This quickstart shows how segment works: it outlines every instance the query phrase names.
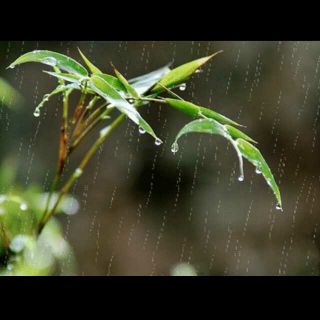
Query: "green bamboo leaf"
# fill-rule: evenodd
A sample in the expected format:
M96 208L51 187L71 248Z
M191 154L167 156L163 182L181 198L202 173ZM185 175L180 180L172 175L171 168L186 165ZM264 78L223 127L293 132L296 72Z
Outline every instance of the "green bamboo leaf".
M150 73L128 80L128 83L132 85L137 92L137 93L141 95L147 92L148 91L159 81L167 74L171 71L171 70L167 64L166 66L165 66Z
M120 80L115 77L112 76L107 74L96 74L105 80L108 84L118 90L126 93L127 91L126 87L122 84Z
M80 82L84 79L82 76L82 78L76 75L69 74L56 72L44 71L46 73L59 79L60 80L62 80L70 82L73 84L75 84L72 88L80 91L84 90L84 86L80 86ZM85 90L87 94L95 94L94 90L90 87L90 83L88 83L87 86L86 90Z
M101 95L104 99L112 104L121 112L125 114L141 128L146 132L153 136L156 140L156 144L161 144L162 142L155 134L151 127L149 125L140 115L137 110L120 95L115 88L110 85L104 78L99 75L93 75L90 80L92 87L98 95Z
M215 56L224 51L219 51L210 56L199 59L196 60L183 65L173 70L167 74L161 79L159 83L166 87L170 88L171 87L176 84L178 84L184 81L189 79L195 71L202 67L205 64L215 57ZM155 86L155 87L151 89L152 92L156 92L164 90L158 85Z
M257 142L239 130L229 125L225 125L225 126L229 133L232 137L234 139L240 138L244 140L246 140L250 142L258 144L257 143Z
M171 71L170 66L172 64L169 64L165 66L156 70L141 76L130 79L128 82L133 85L133 84L148 83L154 82L155 83L162 79L165 75Z
M61 54L55 52L44 50L36 50L25 54L21 56L7 68L14 68L16 65L28 62L36 62L45 64L53 67L57 67L60 69L79 76L83 77L88 76L87 70L80 64L71 58Z
M127 92L131 94L135 99L139 99L139 96L135 89L131 86L121 73L117 70L113 64L111 62L111 65L113 68L116 75L120 82L124 85L127 90Z
M77 75L65 73L54 72L48 71L42 71L44 72L59 79L67 81L73 83L79 83L79 81L83 78Z
M54 66L53 69L55 73L61 74L61 71L58 67ZM58 77L58 80L59 84L63 86L64 84L65 86L65 81L64 80L60 78L60 80Z
M81 51L78 47L78 50L81 56L90 70L92 74L102 74L102 72L89 61L86 57Z
M262 173L265 179L277 198L278 203L276 208L283 211L281 198L280 191L277 185L270 169L268 165L258 149L252 145L248 142L242 139L237 139L236 142L241 153L244 157L256 167L256 173Z
M236 142L232 138L225 126L216 121L212 119L199 119L201 120L196 120L189 123L181 129L176 137L175 141L172 146L171 150L174 154L178 151L179 147L177 142L181 136L186 134L195 132L202 133L216 134L221 136L227 139L233 146L236 151L239 161L240 174L239 181L243 181L244 177L243 170L243 161L241 153Z
M240 126L242 126L237 123L218 113L206 108L198 106L189 102L181 100L175 99L170 99L168 98L164 100L173 107L195 118L199 118L202 116L213 119L219 122L232 125Z

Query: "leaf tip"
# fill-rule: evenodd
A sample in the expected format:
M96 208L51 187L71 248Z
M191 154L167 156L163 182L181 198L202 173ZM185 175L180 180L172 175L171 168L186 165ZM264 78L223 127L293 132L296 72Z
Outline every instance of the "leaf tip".
M82 58L84 58L84 55L78 46L77 48Z
M109 61L111 66L116 74L117 70L113 63L111 62L113 61Z
M278 203L277 207L276 205L276 209L282 211L280 212L284 212L283 208L281 203Z

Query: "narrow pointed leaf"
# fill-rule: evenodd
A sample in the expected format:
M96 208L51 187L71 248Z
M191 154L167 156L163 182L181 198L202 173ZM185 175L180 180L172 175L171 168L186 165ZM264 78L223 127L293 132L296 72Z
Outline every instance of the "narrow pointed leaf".
M44 72L49 74L50 75L69 82L74 83L79 83L82 78L76 75L63 73L52 72L48 71L44 71ZM105 80L107 82L113 87L120 91L127 92L127 91L124 85L116 78L110 75L104 74L99 74L99 76ZM90 84L89 82L88 89L90 89Z
M173 107L195 118L200 118L201 114L206 117L210 118L222 123L227 124L238 126L242 126L237 123L218 113L206 108L198 106L189 102L181 100L175 99L171 99L167 98L166 101L169 104Z
M142 83L153 82L155 83L160 80L168 73L171 71L170 66L170 64L156 70L141 76L133 78L127 81L131 84L137 84Z
M107 81L99 75L93 75L90 80L92 88L96 91L96 93L102 96L106 100L112 104L121 112L125 114L133 121L156 139L161 141L155 134L151 127L149 125L140 115L137 110L120 95L115 88L110 85Z
M128 93L132 95L134 98L139 99L139 96L135 89L131 86L121 73L117 70L113 64L111 62L111 65L113 68L116 75L119 80L126 88Z
M53 69L55 73L61 74L61 71L58 67L54 66ZM64 86L65 85L65 81L64 80L60 78L60 80L58 77L58 83L59 81L60 85Z
M212 59L217 55L223 51L219 51L210 56L199 59L193 61L183 65L173 70L167 74L161 79L159 83L166 87L170 88L171 87L176 84L178 84L190 78L194 72L200 68ZM150 91L155 92L157 92L163 90L159 85L157 85Z
M76 75L68 74L64 73L52 72L48 71L44 71L44 72L61 80L67 81L73 84L75 84L75 86L73 86L74 89L82 91L83 89L84 91L83 85L81 88L80 85L79 85L82 78ZM92 90L92 89L89 82L87 85L87 87L85 90L87 94L95 94L94 90Z
M44 50L36 50L25 54L21 56L8 67L12 68L17 65L28 62L36 62L48 65L53 67L57 67L60 69L68 72L82 77L84 76L88 76L87 70L80 64L71 58L61 54L55 52Z
M175 142L172 146L172 151L177 150L178 145L177 144L178 139L183 135L194 132L203 133L216 134L222 136L228 140L232 144L236 151L239 160L240 176L243 177L243 162L241 153L236 143L228 132L225 126L216 121L212 119L202 119L196 120L191 122L182 128L176 137Z
M102 74L102 72L89 61L86 57L81 51L78 47L78 50L81 56L90 70L92 74Z
M246 140L250 142L258 144L257 143L257 142L245 134L241 131L229 125L225 125L226 128L233 139L242 138L240 139Z
M262 173L265 179L277 198L279 208L282 210L282 203L281 198L280 191L276 183L272 173L268 165L259 150L248 142L242 139L237 139L236 141L239 149L242 155L250 162L255 166L256 166L257 171Z
M77 75L66 73L62 73L47 71L43 71L46 73L59 79L67 81L73 83L79 83L81 77Z
M128 80L128 83L132 85L137 92L137 93L141 95L147 92L148 91L159 81L167 74L171 71L171 70L168 65L145 75L141 76Z
M98 76L102 78L110 85L116 89L120 91L122 91L126 93L127 91L126 87L121 83L121 81L115 77L107 74L97 74Z

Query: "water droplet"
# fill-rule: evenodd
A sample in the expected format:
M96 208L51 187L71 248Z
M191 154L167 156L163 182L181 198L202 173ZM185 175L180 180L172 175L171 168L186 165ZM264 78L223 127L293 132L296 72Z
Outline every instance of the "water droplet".
M238 181L242 182L243 180L244 182L244 176L242 175L238 177Z
M111 126L107 126L107 127L101 130L100 133L101 138L103 136L109 131L110 127Z
M39 117L40 115L40 110L38 109L36 109L33 114L35 117Z
M158 137L155 141L155 145L158 146L159 146L163 143L162 142Z
M24 211L25 211L29 208L28 207L26 203L22 203L20 206L20 209Z
M130 104L134 104L135 100L133 99L129 99L128 101Z
M86 82L88 81L87 77L80 77L79 81L78 79L78 84L81 88L85 86Z
M62 210L67 214L69 215L73 215L77 213L80 207L78 201L71 197L67 198L65 198L61 203Z
M46 94L45 96L44 94L43 101L45 101L45 102L49 100L50 94Z
M44 58L40 60L41 62L50 66L56 66L57 62L57 60L55 58L51 57L48 57Z
M175 142L175 144L174 142L171 148L171 152L175 154L176 153L177 153L179 149L179 145Z
M14 69L15 67L15 65L10 65L9 67L10 69Z
M185 91L186 89L186 84L183 84L179 87L180 91Z
M74 174L76 178L80 177L82 175L83 171L82 169L78 168L76 169Z
M276 205L276 210L281 210L281 206L280 205Z
M139 127L139 133L143 135L144 134L146 133L146 130L141 127Z
M256 167L255 173L257 174L261 174L262 172L257 168Z
M12 269L13 271L14 265L12 264L8 264L7 266L7 270L11 271Z

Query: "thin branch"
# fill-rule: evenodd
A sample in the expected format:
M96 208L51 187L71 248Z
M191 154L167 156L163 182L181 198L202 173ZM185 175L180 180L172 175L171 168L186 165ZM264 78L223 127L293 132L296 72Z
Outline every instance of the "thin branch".
M85 81L85 84L83 90L82 88L82 93L77 107L72 118L71 122L73 125L76 121L80 112L81 112L84 105L85 98L87 93L86 90L87 85L87 81Z
M68 156L72 155L71 154L78 146L99 123L113 110L115 109L113 108L109 108L106 110L101 114L96 117L90 124L79 136L75 141L73 141L68 151ZM103 108L99 109L99 110L100 111Z
M180 99L180 100L184 101L184 99L183 99L175 93L161 84L162 83L157 82L157 84L171 95L176 98Z
M125 117L126 115L125 114L121 114L108 128L108 130L103 133L96 142L91 148L84 158L79 166L74 172L65 185L61 190L57 200L54 206L51 210L49 214L42 220L39 226L38 234L40 234L42 231L47 222L54 214L56 209L65 193L67 193L70 188L76 180L76 179L80 177L84 169L88 162L94 154L95 152L109 135Z
M77 123L72 135L71 139L71 143L73 143L77 137L81 134L81 130L86 126L84 120L84 119L89 111L91 109L92 109L96 102L99 98L98 96L95 96L90 102L87 108L84 109Z

